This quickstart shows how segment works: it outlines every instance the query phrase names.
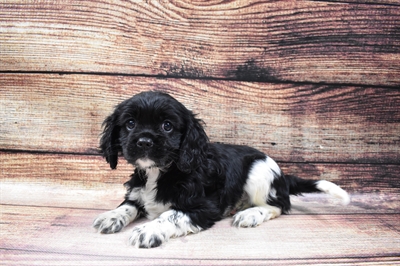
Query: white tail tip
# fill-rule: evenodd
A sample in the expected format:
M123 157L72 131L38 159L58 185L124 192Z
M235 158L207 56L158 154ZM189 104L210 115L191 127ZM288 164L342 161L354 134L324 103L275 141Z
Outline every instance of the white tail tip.
M325 180L322 180L318 181L316 186L317 188L318 189L323 192L331 195L334 197L341 199L343 205L348 205L350 202L350 197L348 193L344 190L335 184L331 182Z

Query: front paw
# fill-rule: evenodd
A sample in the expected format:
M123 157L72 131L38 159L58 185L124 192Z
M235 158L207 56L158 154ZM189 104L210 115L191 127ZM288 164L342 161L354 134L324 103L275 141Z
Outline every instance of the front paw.
M97 229L101 233L109 234L110 233L114 233L118 232L135 219L137 212L136 208L132 206L122 206L117 209L100 214L93 222L93 227Z
M137 248L152 248L157 247L161 245L168 240L168 239L165 233L163 233L161 228L156 228L151 222L135 227L129 240L129 243Z
M106 234L119 232L123 227L125 227L126 223L123 216L121 214L117 213L114 211L110 211L104 213L100 215L95 219L93 223L93 227L97 229L99 233L104 233Z

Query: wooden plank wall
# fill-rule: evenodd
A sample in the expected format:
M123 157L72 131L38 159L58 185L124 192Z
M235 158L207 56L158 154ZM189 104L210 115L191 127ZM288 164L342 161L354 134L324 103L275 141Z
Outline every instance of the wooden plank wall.
M59 264L120 265L190 265L199 264L230 265L369 264L398 264L400 169L400 3L396 0L353 0L307 1L234 0L188 1L147 0L27 1L1 0L0 5L0 228L1 233L0 260L5 265ZM169 92L204 119L210 140L250 145L262 150L278 161L285 172L309 178L334 181L352 193L352 204L344 208L329 203L330 199L316 195L293 199L293 215L279 217L254 230L231 230L231 218L219 222L210 230L184 238L172 240L166 245L154 250L134 250L125 244L132 227L118 234L104 236L90 231L91 220L102 211L117 206L124 193L123 185L133 168L121 159L117 171L111 171L97 150L103 121L117 103L141 91L154 89Z
M264 151L279 162L286 172L312 178L324 178L338 183L352 192L399 193L400 149L400 5L398 1L344 0L340 1L131 1L1 1L0 6L0 158L2 180L77 182L87 186L103 183L123 183L131 171L130 165L122 164L119 171L111 171L96 151L102 122L118 102L140 91L155 89L167 91L197 113L206 123L210 140L252 145Z

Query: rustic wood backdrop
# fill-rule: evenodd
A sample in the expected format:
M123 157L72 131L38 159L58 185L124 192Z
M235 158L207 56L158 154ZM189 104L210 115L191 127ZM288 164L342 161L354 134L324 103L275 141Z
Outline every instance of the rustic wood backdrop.
M264 151L278 161L286 171L306 177L332 180L355 192L381 191L399 191L400 152L400 5L398 1L209 1L201 2L179 1L1 1L0 6L0 91L0 158L3 179L42 180L76 180L84 183L101 182L123 182L132 168L122 165L120 171L111 172L99 156L97 150L102 121L118 102L142 90L160 89L170 93L205 120L211 140L252 145Z
M0 202L0 259L4 264L27 265L44 265L62 261L65 265L84 264L132 265L133 259L142 265L162 265L195 264L202 261L206 264L265 265L266 261L286 265L317 263L399 263L400 123L400 4L398 0L361 0L295 1L245 0L179 1L155 0L21 1L1 0L0 5ZM132 167L122 161L113 172L98 152L101 124L117 103L141 91L155 89L169 92L206 122L210 140L255 146L277 160L285 172L309 178L334 181L352 193L353 203L347 208L316 204L327 199L316 196L295 199L294 215L282 217L252 231L232 230L227 218L212 229L183 240L170 241L167 246L147 253L124 245L129 231L106 237L90 231L91 220L104 209L116 207L124 193L122 185L132 172ZM163 258L170 258L169 264Z

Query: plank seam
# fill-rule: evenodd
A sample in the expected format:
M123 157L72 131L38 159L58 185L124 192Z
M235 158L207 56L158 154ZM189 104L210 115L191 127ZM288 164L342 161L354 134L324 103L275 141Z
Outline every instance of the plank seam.
M128 256L111 256L99 254L74 253L70 252L58 252L47 250L46 251L40 250L30 250L14 248L10 248L0 247L0 250L13 251L38 252L43 253L65 255L71 255L95 257L104 258L110 258L120 260L129 259L156 260L172 260L185 261L189 260L208 261L238 261L236 260L250 261L298 261L315 260L315 263L309 263L312 264L319 264L323 261L339 260L354 260L369 259L390 258L394 259L390 261L400 261L400 253L393 253L383 254L368 256L340 256L324 257L290 258L264 258L266 259L248 258L244 259L238 258L195 258L191 257L190 259L186 258L168 257L150 257L148 256L144 257L140 256L136 257Z
M81 152L74 152L52 151L30 150L8 149L0 149L0 153L19 154L17 153L25 154L29 154L36 155L34 154L51 155L62 155L85 156L89 156L102 157L101 153L95 149L88 149L89 151L93 151L92 153L88 152L87 153ZM388 162L352 162L330 161L293 161L275 160L278 164L280 163L307 164L324 164L333 165L337 164L344 165L376 165L378 166L383 165L392 166L396 166L400 165L400 163ZM122 156L118 159L124 159Z
M342 0L332 1L326 0L328 1L318 0L309 0L312 2L318 2L329 3L336 4L334 3L352 4L366 5L375 6L396 6L394 7L400 6L399 4L393 3L380 3L364 2L360 2L348 1Z
M317 82L305 81L303 82L288 80L273 79L269 80L250 80L229 78L207 77L193 77L174 75L153 75L137 74L123 73L101 72L62 72L40 71L14 71L2 70L0 74L36 74L41 75L45 74L52 75L83 75L106 76L114 76L137 77L153 78L166 79L201 80L228 81L248 82L257 83L283 84L304 85L332 86L354 87L367 88L392 89L398 91L400 90L398 85L380 85L368 84L346 83L339 83Z
M388 212L382 213L378 212L358 213L360 212L350 213L325 213L321 212L317 213L313 212L314 213L308 213L304 214L300 213L292 213L285 216L316 216L314 215L323 216L357 216L361 215L370 216L375 216L384 214L385 215L395 216L400 214L400 212ZM4 203L0 203L0 206L21 207L39 208L60 209L84 210L99 211L109 211L109 209L97 208L70 207L56 206L37 205L15 204ZM229 217L224 218L228 220Z

